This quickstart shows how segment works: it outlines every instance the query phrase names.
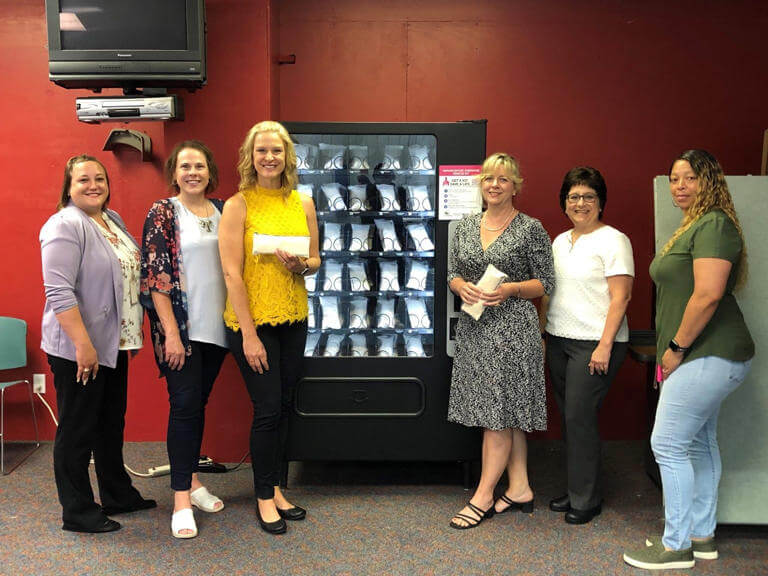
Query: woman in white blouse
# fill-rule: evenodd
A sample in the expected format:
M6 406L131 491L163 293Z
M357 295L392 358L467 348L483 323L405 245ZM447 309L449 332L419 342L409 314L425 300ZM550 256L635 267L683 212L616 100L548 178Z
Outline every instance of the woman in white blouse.
M553 294L544 297L541 313L541 321L547 343L546 358L555 398L563 418L563 436L566 444L568 493L549 502L551 510L565 513L565 522L572 524L585 524L601 512L602 496L600 476L601 444L598 421L598 411L626 354L629 333L625 312L631 297L634 273L632 249L627 236L601 221L607 198L606 184L599 171L590 167L575 167L566 174L560 192L560 206L573 224L573 228L559 235L552 244L556 279Z

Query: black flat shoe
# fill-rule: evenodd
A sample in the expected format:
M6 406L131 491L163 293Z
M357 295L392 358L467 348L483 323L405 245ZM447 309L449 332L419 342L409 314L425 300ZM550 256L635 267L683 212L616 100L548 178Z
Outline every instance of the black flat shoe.
M502 514L511 511L519 511L530 514L533 513L534 505L534 498L526 502L516 502L507 497L506 494L502 494L496 502L500 500L508 505L507 507L499 511L495 509L495 502L494 505L495 514Z
M112 532L120 529L122 524L108 518L105 518L102 523L91 526L82 526L65 522L62 526L62 530L83 533L103 533Z
M268 533L273 534L282 534L286 532L287 528L286 522L282 517L278 520L273 522L268 522L264 521L262 517L257 502L256 508L258 521L262 529Z
M277 507L277 511L281 518L286 520L293 521L297 521L305 519L306 515L306 510L302 508L297 506L292 506L294 507L284 510Z
M571 509L569 495L565 493L565 495L555 498L550 501L549 506L550 510L557 512L567 512Z
M102 506L102 511L105 515L110 516L155 508L157 505L155 500L151 499L142 499L127 506Z
M601 513L602 506L599 504L596 506L586 510L580 510L572 508L565 514L564 519L566 523L577 525L580 524L586 524Z

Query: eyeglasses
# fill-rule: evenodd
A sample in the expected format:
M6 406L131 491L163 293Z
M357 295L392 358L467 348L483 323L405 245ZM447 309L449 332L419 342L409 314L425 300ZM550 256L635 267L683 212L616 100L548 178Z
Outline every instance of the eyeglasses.
M597 200L598 196L595 194L577 194L569 194L566 198L569 204L577 204L580 199L587 204L594 204Z

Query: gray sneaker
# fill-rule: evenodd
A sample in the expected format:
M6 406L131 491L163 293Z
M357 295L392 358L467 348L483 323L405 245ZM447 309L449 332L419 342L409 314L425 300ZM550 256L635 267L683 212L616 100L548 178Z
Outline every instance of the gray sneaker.
M695 563L693 552L691 548L679 551L666 551L660 540L646 540L645 546L641 548L624 553L623 558L627 564L640 568L650 570L679 569L690 568L694 567Z
M698 559L713 560L718 558L718 552L714 537L711 537L704 540L692 540L692 549L694 558Z

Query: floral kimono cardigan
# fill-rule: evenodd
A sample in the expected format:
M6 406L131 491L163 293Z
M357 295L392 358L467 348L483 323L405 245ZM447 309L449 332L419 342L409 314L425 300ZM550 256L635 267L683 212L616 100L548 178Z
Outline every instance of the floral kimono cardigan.
M163 199L154 203L146 217L142 236L141 289L140 300L146 311L150 322L150 328L156 362L161 369L167 366L164 350L165 334L151 297L152 290L170 295L173 313L178 325L181 339L187 355L191 355L191 347L188 335L188 307L185 289L185 280L176 213L171 199ZM220 213L223 208L223 201L219 199L210 199Z

